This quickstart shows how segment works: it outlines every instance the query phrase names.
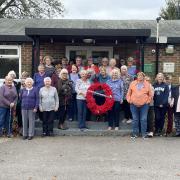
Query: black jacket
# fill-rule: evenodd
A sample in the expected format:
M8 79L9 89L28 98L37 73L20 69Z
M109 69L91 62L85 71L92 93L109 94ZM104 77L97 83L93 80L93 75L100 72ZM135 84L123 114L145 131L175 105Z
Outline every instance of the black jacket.
M169 89L168 85L165 83L160 83L162 84L156 83L153 85L154 89L154 106L159 106L161 105L166 106L168 105Z
M172 91L171 97L174 98L174 107L173 105L174 112L176 112L178 100L180 93L179 95L179 90L180 86L177 86L173 88Z

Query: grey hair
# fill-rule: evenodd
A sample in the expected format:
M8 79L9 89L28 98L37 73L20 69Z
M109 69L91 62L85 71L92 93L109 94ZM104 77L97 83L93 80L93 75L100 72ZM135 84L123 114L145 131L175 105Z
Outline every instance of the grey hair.
M48 80L49 81L51 81L51 78L49 77L45 77L44 80L44 82Z
M25 83L26 85L27 81L31 81L32 83L33 84L34 84L34 80L31 78L29 77L25 79Z

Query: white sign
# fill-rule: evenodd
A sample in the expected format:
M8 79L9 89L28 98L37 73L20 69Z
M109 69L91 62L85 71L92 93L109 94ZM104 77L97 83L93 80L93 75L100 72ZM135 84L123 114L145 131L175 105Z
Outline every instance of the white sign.
M166 73L174 73L175 69L175 63L163 63L163 72Z

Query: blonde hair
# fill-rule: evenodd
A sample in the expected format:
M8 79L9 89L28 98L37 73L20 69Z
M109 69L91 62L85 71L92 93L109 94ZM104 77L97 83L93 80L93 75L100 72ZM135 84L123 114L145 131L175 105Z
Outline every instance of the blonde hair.
M113 59L110 59L109 63L110 67L112 63L115 63L116 66L116 59L112 58Z
M62 74L66 73L67 75L68 73L67 69L63 68L59 74L59 77L62 78Z
M127 70L127 66L126 65L122 65L124 66L121 66L121 71L123 68Z
M113 74L114 73L118 73L118 78L120 78L120 69L118 68L116 68L112 70L110 74L111 78Z
M47 55L43 58L43 62L45 63L46 59L50 59L51 63L53 60L53 58L51 56Z

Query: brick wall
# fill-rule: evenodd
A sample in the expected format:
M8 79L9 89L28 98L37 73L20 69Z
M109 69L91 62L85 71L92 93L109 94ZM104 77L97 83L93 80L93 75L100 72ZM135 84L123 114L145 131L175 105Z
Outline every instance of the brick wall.
M30 43L24 43L23 45L22 43L21 50L21 59L22 63L21 61L22 67L22 72L25 71L29 72L31 75L32 71L32 44Z

